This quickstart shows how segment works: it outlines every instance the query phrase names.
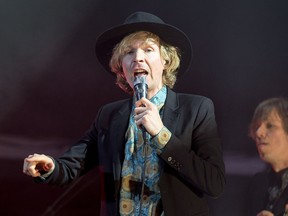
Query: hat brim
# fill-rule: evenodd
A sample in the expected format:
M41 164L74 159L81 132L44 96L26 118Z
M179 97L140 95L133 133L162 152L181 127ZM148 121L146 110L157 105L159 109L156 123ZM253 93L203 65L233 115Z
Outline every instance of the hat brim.
M171 25L167 24L145 22L139 23L133 23L120 25L107 30L98 37L96 41L95 52L96 50L96 57L99 62L106 71L112 73L109 64L113 49L117 43L118 43L127 35L134 32L139 31L148 31L153 33L157 35L164 41L169 44L179 48L181 53L181 57L180 66L178 73L178 77L182 75L189 70L191 64L192 58L192 46L189 39L184 32L177 28Z

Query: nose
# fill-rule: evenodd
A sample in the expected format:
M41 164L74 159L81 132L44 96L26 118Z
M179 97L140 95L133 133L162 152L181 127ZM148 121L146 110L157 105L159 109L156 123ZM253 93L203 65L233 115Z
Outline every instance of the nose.
M140 62L144 61L144 54L142 50L141 49L137 49L135 52L134 58L134 62Z
M257 127L255 134L257 139L258 138L259 139L260 137L260 139L266 136L266 129L264 124L262 124L264 123L260 124L258 128Z

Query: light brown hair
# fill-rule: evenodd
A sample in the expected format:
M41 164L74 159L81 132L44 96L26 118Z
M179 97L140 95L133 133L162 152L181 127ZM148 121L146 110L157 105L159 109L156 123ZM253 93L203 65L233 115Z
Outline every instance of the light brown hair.
M286 133L288 134L288 100L287 98L279 97L274 97L276 98L272 98L262 101L256 108L249 127L249 134L251 138L255 139L255 133L258 127L259 123L260 123L266 120L273 110L274 111L275 111L282 121L283 127Z

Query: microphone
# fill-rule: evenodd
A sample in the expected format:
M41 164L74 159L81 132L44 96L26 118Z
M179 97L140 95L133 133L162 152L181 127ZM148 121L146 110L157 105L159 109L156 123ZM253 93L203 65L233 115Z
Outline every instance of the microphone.
M136 97L136 101L140 100L143 97L147 98L147 93L148 85L146 80L146 76L144 75L139 75L134 78L134 92ZM144 126L142 124L141 128L143 135L144 141L146 138L146 130Z
M137 101L141 99L143 97L147 98L147 91L148 87L146 79L146 76L144 75L139 75L134 78L134 88L136 99Z
M147 91L148 87L145 75L136 75L134 79L134 93L136 97L136 101L140 100L143 97L147 98ZM142 170L141 176L142 178L140 204L140 214L141 212L142 207L143 203L144 189L144 184L146 165L147 161L148 147L148 139L149 137L144 126L142 125L141 124L141 128L144 144L143 142L144 148L144 166Z

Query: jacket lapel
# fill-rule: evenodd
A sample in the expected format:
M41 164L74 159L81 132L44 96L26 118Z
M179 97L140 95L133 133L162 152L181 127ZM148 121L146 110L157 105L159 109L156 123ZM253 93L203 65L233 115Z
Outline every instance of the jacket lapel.
M125 136L129 121L129 117L131 110L131 106L132 100L127 100L121 107L115 117L112 124L111 129L112 132L111 137L112 142L111 143L111 147L113 150L113 168L114 180L116 181L120 180L121 172L121 168L124 158L124 150L126 141L125 140Z
M177 127L179 119L179 115L180 109L179 102L177 96L177 94L170 89L168 88L166 101L164 107L163 120L163 124L170 130L172 134L174 133Z

